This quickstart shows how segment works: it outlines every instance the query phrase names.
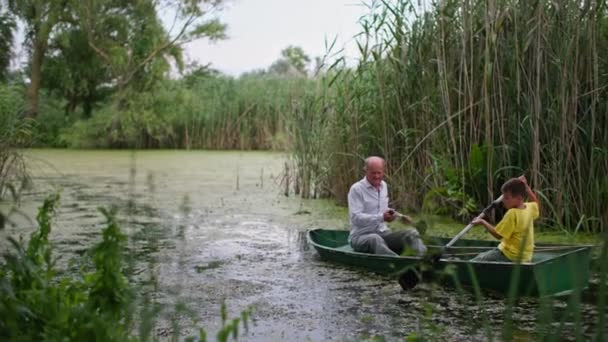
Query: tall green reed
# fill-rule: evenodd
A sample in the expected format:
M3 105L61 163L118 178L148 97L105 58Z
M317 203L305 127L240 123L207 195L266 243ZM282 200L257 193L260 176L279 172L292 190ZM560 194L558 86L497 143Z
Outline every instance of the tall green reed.
M219 75L208 75L178 80L166 80L150 91L133 93L128 96L122 96L120 101L112 101L102 107L89 119L75 122L73 126L65 129L60 140L70 147L156 148L215 149L239 149L244 150L267 149L285 150L286 142L285 118L292 109L294 101L301 97L312 84L306 77L287 77L268 74L253 74L235 78Z
M330 193L342 202L349 187L361 174L362 159L369 154L384 155L388 163L388 179L393 188L395 205L414 210L421 209L427 192L456 187L453 195L444 190L436 207L457 205L450 211L455 216L463 212L472 214L469 197L477 203L487 203L507 178L526 173L533 187L541 191L554 210L543 218L545 225L569 230L602 231L608 219L606 172L608 168L608 118L602 113L607 107L600 99L606 95L606 60L602 57L608 50L607 15L604 1L582 4L566 1L543 2L454 0L436 2L420 7L416 1L399 0L392 2L369 2L370 14L362 19L358 43L360 53L358 65L350 70L338 64L329 70L316 93L301 106L302 110L323 109L323 129L310 134L323 141L319 159L325 165L312 167L323 172L313 175L323 184L338 183Z
M9 192L13 199L17 199L19 193L23 187L27 185L29 179L26 170L24 161L22 155L19 153L18 148L28 146L31 140L32 123L28 120L22 120L21 115L24 104L20 95L22 90L15 86L0 84L0 199L4 198Z

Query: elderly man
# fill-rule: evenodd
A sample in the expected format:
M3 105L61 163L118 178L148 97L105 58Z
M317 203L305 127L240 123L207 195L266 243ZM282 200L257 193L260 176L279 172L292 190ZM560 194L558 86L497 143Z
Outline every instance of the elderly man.
M402 254L404 249L409 249L418 255L423 255L427 249L422 241L418 232L415 228L408 228L403 231L393 232L386 226L385 222L392 222L396 217L396 212L388 207L389 200L388 196L387 185L384 181L385 163L384 159L376 156L371 156L365 160L365 177L351 186L348 196L349 216L351 228L349 239L350 244L355 251L361 252L396 256Z

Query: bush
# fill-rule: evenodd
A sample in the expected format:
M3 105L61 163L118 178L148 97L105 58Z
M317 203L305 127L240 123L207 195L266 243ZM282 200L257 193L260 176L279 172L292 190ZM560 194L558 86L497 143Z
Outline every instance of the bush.
M20 118L24 105L21 95L24 89L14 86L4 85L0 84L0 200L4 197L8 191L12 192L14 198L17 196L21 188L26 184L28 180L24 162L17 148L28 146L31 140L31 121Z

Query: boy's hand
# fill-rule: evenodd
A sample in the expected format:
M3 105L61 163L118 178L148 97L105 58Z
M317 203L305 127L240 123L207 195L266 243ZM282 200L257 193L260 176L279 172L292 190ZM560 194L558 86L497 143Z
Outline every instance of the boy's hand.
M484 220L484 219L480 217L475 217L471 222L472 224L477 225L484 225L488 223Z
M531 201L538 203L539 203L537 198L534 192L529 185L525 176L523 175L517 178L520 180L525 184L526 190L527 195Z
M526 178L525 175L523 175L517 178L524 183L527 189L528 187L529 189L529 186Z

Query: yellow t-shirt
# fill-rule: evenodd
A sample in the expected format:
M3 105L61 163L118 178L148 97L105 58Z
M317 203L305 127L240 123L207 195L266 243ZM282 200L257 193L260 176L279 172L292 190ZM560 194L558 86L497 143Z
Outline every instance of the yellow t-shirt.
M524 202L525 208L522 209L514 208L509 209L503 218L496 227L496 232L502 236L502 240L498 247L507 258L513 261L517 261L521 256L521 262L530 262L532 258L534 247L534 226L533 222L539 215L538 205L534 202Z

